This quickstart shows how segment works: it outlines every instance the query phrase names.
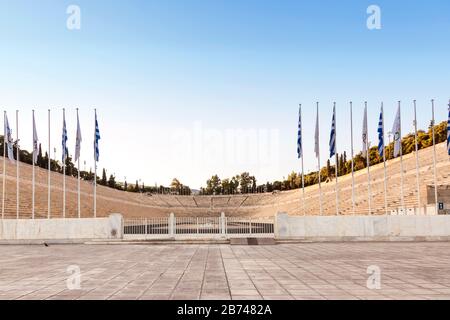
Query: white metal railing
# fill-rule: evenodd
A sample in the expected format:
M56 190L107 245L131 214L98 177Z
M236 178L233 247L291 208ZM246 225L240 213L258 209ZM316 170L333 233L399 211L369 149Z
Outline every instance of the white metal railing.
M169 218L130 218L124 220L124 236L128 239L134 239L138 240L143 239L162 238L170 236L169 223Z
M249 218L249 219L234 217L227 217L226 220L226 230L228 237L249 237L253 236L262 237L274 237L274 222L273 218Z
M223 214L219 217L175 217L172 213L169 217L161 218L135 218L125 219L124 224L124 238L130 240L170 239L223 239L249 237L274 237L274 218L249 218L227 217Z

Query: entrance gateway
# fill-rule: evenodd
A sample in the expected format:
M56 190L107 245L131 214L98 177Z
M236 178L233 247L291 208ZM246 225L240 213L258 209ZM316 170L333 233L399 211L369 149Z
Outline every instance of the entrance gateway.
M177 240L192 239L218 239L249 238L253 237L262 238L274 238L274 218L253 218L227 217L223 214L219 217L175 217L172 213L169 217L159 218L128 218L124 219L124 227L123 234L125 240L154 240L173 239Z

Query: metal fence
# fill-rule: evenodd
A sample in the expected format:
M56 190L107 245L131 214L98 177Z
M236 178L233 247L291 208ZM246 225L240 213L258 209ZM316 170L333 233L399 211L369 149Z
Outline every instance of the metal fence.
M124 238L130 240L172 239L222 239L252 237L274 237L274 218L248 218L226 217L223 214L219 217L176 217L173 215L163 218L132 218L124 220Z
M247 219L235 217L227 217L226 220L226 234L230 237L249 237L253 236L262 237L274 237L274 220L270 218L253 218Z

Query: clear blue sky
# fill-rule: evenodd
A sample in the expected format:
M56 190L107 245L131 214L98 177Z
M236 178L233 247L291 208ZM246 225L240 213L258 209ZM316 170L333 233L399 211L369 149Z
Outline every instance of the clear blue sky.
M403 133L412 131L412 99L418 99L419 127L427 127L431 116L430 99L436 98L437 121L445 120L447 103L450 96L450 4L447 0L415 1L330 1L190 0L114 1L0 0L0 37L2 44L0 55L0 107L8 111L11 125L15 131L14 109L20 109L20 134L23 147L31 149L31 109L35 108L40 139L47 150L46 110L52 107L52 148L56 145L60 159L61 107L67 107L70 153L74 153L76 120L74 107L79 107L83 133L82 158L92 167L93 107L98 109L102 137L100 168L106 167L121 180L126 176L129 182L141 177L147 184L168 184L174 176L194 188L199 188L214 172L224 177L245 171L255 174L260 182L282 178L293 170L301 170L296 156L297 104L304 104L305 163L307 171L315 168L313 140L315 112L314 103L320 101L322 160L326 161L333 100L337 102L338 151L350 150L348 101L354 101L355 149L361 150L362 105L365 99L369 102L369 120L370 140L376 145L376 129L380 102L385 101L386 129L392 128L397 99L403 101ZM71 31L66 28L66 9L73 3L81 8L81 30ZM372 3L381 7L382 30L367 30L367 7Z

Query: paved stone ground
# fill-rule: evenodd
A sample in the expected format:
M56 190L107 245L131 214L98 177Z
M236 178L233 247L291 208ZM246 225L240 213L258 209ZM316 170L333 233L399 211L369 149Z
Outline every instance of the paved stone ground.
M0 299L215 299L450 299L450 243L324 243L320 244L289 244L270 246L188 245L167 245L163 246L139 245L84 246L80 245L26 246L0 246ZM377 265L381 270L381 290L371 290L367 288L367 267ZM79 266L81 271L81 290L67 290L67 280L70 275L66 269L73 264Z

